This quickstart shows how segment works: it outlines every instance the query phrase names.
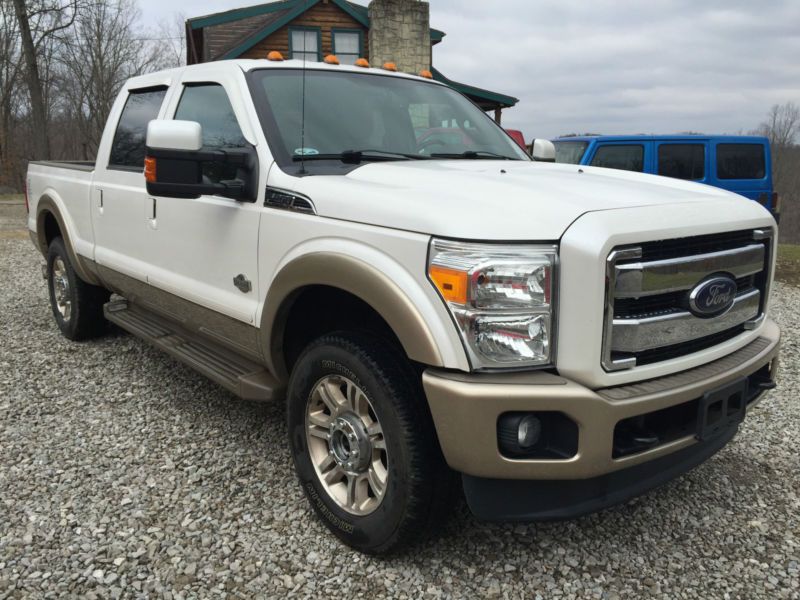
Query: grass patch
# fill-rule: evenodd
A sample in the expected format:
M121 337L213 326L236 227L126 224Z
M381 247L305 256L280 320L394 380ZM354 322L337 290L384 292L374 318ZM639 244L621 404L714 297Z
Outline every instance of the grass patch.
M783 282L798 286L800 286L800 245L786 244L779 245L776 268L776 279Z

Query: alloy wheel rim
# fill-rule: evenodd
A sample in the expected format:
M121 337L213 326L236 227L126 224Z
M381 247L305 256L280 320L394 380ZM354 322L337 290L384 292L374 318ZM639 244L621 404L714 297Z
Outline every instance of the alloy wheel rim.
M56 257L53 262L52 278L54 295L56 308L64 321L69 321L71 314L72 304L69 281L65 264L61 257Z
M364 516L374 512L383 500L388 483L388 455L382 427L370 402L363 390L350 379L337 375L327 375L315 384L308 399L305 422L306 441L310 457L320 484L340 508L353 515Z

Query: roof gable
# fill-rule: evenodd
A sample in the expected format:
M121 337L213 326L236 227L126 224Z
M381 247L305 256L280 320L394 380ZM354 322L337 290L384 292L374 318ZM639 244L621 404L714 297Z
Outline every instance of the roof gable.
M283 0L274 2L236 9L190 19L187 22L188 26L194 30L222 24L247 18L282 11L294 10L300 8L298 16L316 4L320 0ZM345 0L330 0L336 5L368 29L370 25L368 7ZM431 29L431 40L435 43L441 41L446 34L439 30Z

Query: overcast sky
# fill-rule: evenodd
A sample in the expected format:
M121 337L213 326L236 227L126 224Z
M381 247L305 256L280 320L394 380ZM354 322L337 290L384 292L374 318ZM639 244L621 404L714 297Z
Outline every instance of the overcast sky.
M800 104L800 0L523 0L431 0L431 26L446 32L444 40L434 48L433 64L451 79L518 97L517 107L504 111L503 126L522 129L527 138L550 137L572 132L597 132L606 134L699 132L712 133L740 133L756 127L772 104L793 101ZM190 17L259 3L233 0L195 0L181 8ZM154 26L173 17L176 5L162 0L140 0L145 25Z

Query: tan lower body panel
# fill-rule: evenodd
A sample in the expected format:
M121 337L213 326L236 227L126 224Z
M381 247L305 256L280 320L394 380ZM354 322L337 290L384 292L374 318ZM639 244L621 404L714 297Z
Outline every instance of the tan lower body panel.
M491 375L452 373L429 368L423 375L423 383L442 449L449 465L457 471L478 477L502 479L583 479L598 476L656 459L696 443L694 436L681 438L640 453L617 459L612 458L614 428L620 420L663 409L699 398L706 392L753 373L774 360L775 368L780 336L779 328L769 320L760 338L727 357L686 372L630 386L594 391L574 382L546 373ZM577 423L579 431L578 452L573 458L563 460L541 459L510 459L500 453L497 440L497 423L499 415L513 411L557 411L565 414Z

